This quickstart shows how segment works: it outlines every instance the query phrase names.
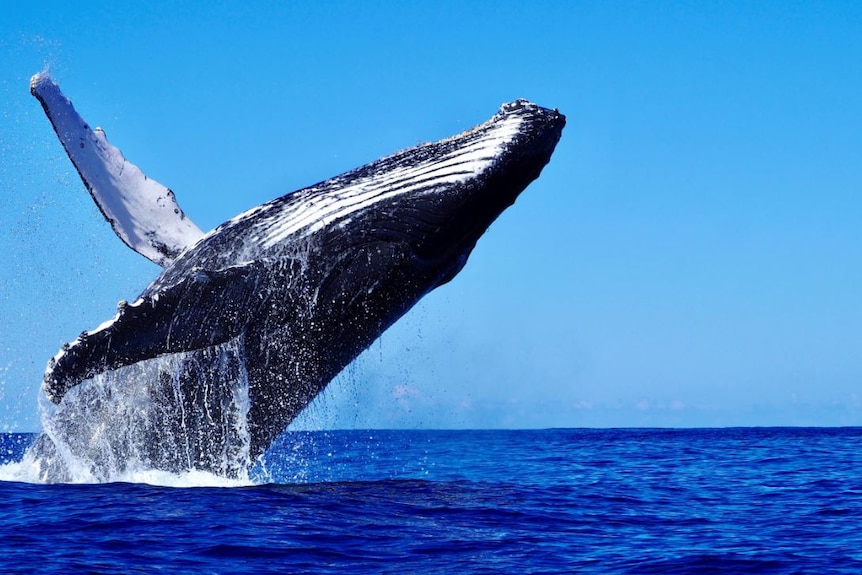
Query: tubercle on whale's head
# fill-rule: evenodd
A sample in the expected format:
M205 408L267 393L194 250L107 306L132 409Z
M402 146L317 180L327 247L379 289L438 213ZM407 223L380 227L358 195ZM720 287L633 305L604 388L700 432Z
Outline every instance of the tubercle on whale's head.
M528 125L521 130L525 132L531 129L538 129L544 132L544 128L556 129L557 133L554 145L559 138L561 131L566 122L566 117L555 108L551 109L542 107L526 99L520 98L509 102L503 103L496 114L485 122L439 142L455 142L478 132L487 131L488 129L514 119Z
M30 80L30 88L31 94L36 94L40 86L46 82L50 82L50 77L45 71L40 71L32 76Z
M523 98L519 98L515 100L501 105L498 114L522 113L532 115L542 115L546 116L550 119L556 120L560 120L565 124L565 116L561 114L557 108L551 109L542 107L529 100Z

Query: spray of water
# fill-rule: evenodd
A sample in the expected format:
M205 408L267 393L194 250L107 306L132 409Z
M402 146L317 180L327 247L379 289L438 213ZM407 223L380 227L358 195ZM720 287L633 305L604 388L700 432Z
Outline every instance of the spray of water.
M170 484L185 479L198 484L249 484L248 382L241 337L223 345L187 353L164 356L101 374L73 388L58 407L46 399L41 402L43 433L30 448L19 465L23 474L41 482L88 482L141 481L149 483Z

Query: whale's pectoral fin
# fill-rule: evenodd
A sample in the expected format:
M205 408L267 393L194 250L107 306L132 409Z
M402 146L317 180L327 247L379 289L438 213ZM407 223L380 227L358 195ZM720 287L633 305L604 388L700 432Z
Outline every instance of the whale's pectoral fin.
M47 74L40 73L31 78L31 92L40 102L66 152L100 210L121 240L138 253L164 267L204 235L179 207L171 190L144 175L139 168L125 159L121 151L109 144L102 129L91 129Z
M43 380L43 390L51 401L59 403L68 390L83 381L101 373L162 355L190 351L224 343L240 334L248 321L248 317L264 300L258 281L260 261L215 272L200 271L183 281L152 296L146 295L131 303L120 302L116 317L91 332L84 332L49 361Z

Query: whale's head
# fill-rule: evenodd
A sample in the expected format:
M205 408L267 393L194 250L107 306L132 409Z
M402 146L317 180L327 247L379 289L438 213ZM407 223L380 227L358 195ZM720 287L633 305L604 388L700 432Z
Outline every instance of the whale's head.
M419 297L452 279L461 270L477 241L495 219L536 179L549 161L565 124L565 117L556 110L544 108L522 99L504 105L490 120L450 138L410 148L259 206L223 224L182 256L146 290L150 296L185 280L194 269L219 270L253 261L280 261L285 274L270 274L276 286L288 286L293 294L300 279L313 286L312 301L339 300L359 303L366 298L408 309ZM382 289L390 293L385 297L372 293ZM398 317L401 311L382 315Z
M450 280L462 268L475 244L495 219L514 202L519 195L541 172L550 159L565 124L565 117L557 111L540 107L525 100L519 100L502 106L499 112L488 121L469 131L429 146L437 149L426 150L436 160L416 168L414 177L422 186L393 202L402 229L411 247L417 265L441 269L438 285Z
M257 248L293 250L310 238L315 246L323 246L329 255L334 247L340 255L339 268L358 259L379 258L381 263L372 269L363 263L363 276L379 277L383 266L397 263L412 282L423 278L423 293L450 280L463 266L477 241L490 225L540 173L551 157L565 124L565 117L557 111L540 107L525 100L518 100L505 105L488 121L456 136L408 149L275 201L249 216L255 221L249 234Z

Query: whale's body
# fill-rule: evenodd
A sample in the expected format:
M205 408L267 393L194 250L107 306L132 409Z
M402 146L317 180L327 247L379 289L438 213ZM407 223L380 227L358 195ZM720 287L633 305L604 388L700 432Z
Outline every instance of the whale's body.
M34 89L88 188L117 232L134 249L166 267L133 303L121 303L117 316L65 346L48 364L42 389L51 401L62 406L67 393L101 374L152 364L153 369L144 369L148 392L159 404L160 424L151 426L152 464L168 469L212 469L212 443L229 441L222 411L238 378L247 383L246 423L249 437L248 455L251 460L260 455L327 383L424 295L455 277L485 230L539 174L549 160L566 121L558 112L520 100L503 106L493 118L471 130L448 139L411 148L249 210L203 236L177 206L161 212L146 208L137 228L165 223L166 234L141 232L111 216L102 204L119 195L134 197L135 181L119 191L108 185L93 186L88 170L100 175L99 159L77 159L69 152L71 137L58 126L50 97L53 83L40 86L34 77ZM181 426L187 429L181 455L172 455L161 444ZM120 204L112 209L121 216L136 209ZM175 357L168 370L157 359ZM152 199L166 197L160 188Z

